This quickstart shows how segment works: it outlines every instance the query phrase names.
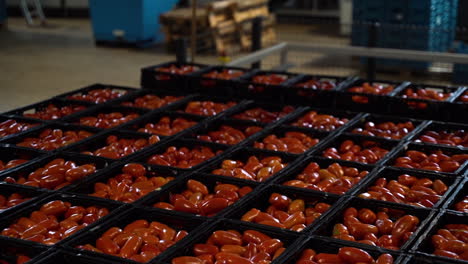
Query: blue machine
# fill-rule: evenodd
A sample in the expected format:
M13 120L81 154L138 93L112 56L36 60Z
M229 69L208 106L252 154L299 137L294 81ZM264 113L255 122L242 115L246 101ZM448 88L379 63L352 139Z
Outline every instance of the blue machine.
M7 17L6 8L6 4L5 0L0 0L0 24L2 24L6 22Z
M135 44L138 46L147 46L162 40L163 36L160 29L159 18L160 14L169 11L177 4L178 0L89 0L90 10L94 35L96 42L121 43Z

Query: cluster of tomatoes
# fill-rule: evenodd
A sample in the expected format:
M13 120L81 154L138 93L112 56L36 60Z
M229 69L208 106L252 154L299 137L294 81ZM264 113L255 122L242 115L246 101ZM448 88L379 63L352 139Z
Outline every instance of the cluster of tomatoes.
M468 132L464 130L446 131L447 130L434 131L425 131L424 134L419 137L415 142L421 142L433 144L441 144L445 145L454 146L468 147Z
M318 253L312 249L306 249L302 252L300 257L296 262L296 264L316 264L323 263L346 264L393 264L394 262L393 256L389 254L383 254L379 256L376 260L367 252L361 249L356 248L352 247L340 247L337 254L327 253Z
M371 187L368 188L367 191L358 196L362 198L380 200L398 203L403 203L421 207L433 207L435 203L437 203L448 189L447 185L442 181L438 179L434 180L427 178L419 178L406 174L402 174L395 180L390 180L386 178L378 178Z
M6 170L12 168L13 168L22 164L29 161L30 160L24 159L14 159L7 162L0 160L0 171Z
M301 188L305 188L314 190L339 194L344 194L355 185L363 178L368 175L369 171L365 170L360 171L356 168L343 166L337 163L334 163L325 168L326 167L321 168L319 164L315 162L311 162L302 172L295 177L295 179L284 182L283 185Z
M179 100L183 98L184 97L178 96L165 96L163 97L152 94L148 94L137 98L132 101L124 102L121 105L129 107L134 107L150 109L157 109Z
M212 171L213 174L231 177L260 182L266 181L269 178L287 166L287 163L283 163L281 157L273 156L264 158L260 160L255 156L250 156L245 163L239 160L232 160L228 159L223 161L220 168Z
M264 264L269 263L281 255L285 249L282 241L255 230L247 230L241 233L235 230L218 230L213 232L206 242L194 245L192 251L194 256L183 256L172 259L172 264L194 264L217 263L254 264Z
M319 143L319 139L311 137L306 134L301 132L290 131L284 133L284 136L279 138L275 135L269 135L260 142L255 142L254 145L255 148L272 150L275 151L287 152L297 154L303 153L314 146Z
M87 164L79 165L72 161L66 161L63 159L59 158L51 161L44 166L35 170L27 175L18 175L17 179L9 176L4 179L5 182L49 189L56 190L60 189L92 174L96 172L96 167L92 164Z
M314 90L331 90L335 88L336 87L336 83L334 81L324 80L311 79L297 84L294 86L296 87Z
M26 137L20 142L16 144L18 146L50 151L75 143L89 137L93 135L93 133L86 131L82 130L76 131L71 130L67 131L64 131L60 129L45 129L39 133L38 137Z
M163 223L155 221L150 222L144 219L140 219L133 222L122 228L118 227L113 227L104 232L95 242L94 245L88 244L77 246L77 248L106 254L121 257L142 263L146 263L189 234L187 231L174 229Z
M192 101L187 104L187 105L184 111L186 113L197 115L206 116L213 116L218 114L236 105L236 103L234 102L220 103L209 101Z
M457 202L454 206L454 209L461 212L468 213L468 195L465 195L462 200Z
M438 230L436 234L431 237L432 244L434 248L433 254L440 256L468 261L468 239L467 235L468 231L468 224L446 224L443 228Z
M190 168L210 159L217 155L223 151L214 152L211 148L202 146L195 146L191 148L183 147L178 147L172 146L167 148L165 152L160 154L155 154L148 158L147 162L150 164L175 167L182 168Z
M130 163L123 166L122 173L108 179L106 183L102 182L98 182L94 184L94 192L90 195L92 196L124 202L131 203L153 191L158 190L158 189L174 179L174 177L169 177L161 176L153 172L148 172L146 168L142 165L137 163Z
M32 198L30 198L22 194L18 193L13 193L9 195L8 196L0 194L0 211L13 207L26 201Z
M411 121L398 123L391 122L387 122L375 123L371 121L367 122L361 127L354 128L351 132L357 134L376 137L381 137L389 139L393 139L397 140L402 138L415 129L414 125Z
M347 90L348 92L357 93L367 94L382 95L386 95L390 93L394 90L394 86L386 84L378 83L369 84L371 83L366 82L360 86L356 86L352 87ZM357 103L365 104L369 102L369 98L366 96L353 95L352 100Z
M277 193L273 193L269 199L269 205L264 212L256 208L251 209L242 216L241 220L244 221L288 229L299 232L305 229L309 225L311 224L331 207L331 205L323 202L306 203L303 199L295 199L293 200L287 196Z
M25 131L38 125L39 124L35 124L24 122L20 122L12 119L8 119L0 123L0 138L19 133Z
M351 140L345 140L340 145L339 149L332 147L325 150L322 155L327 158L338 159L357 162L366 163L375 163L382 159L389 151L389 150L380 147L378 142L370 141L365 141L360 144L356 144Z
M100 113L96 116L88 116L79 118L79 124L81 125L106 129L118 126L125 123L135 119L139 117L139 114L134 113L126 114L126 115L119 112L113 112L111 113Z
M171 194L169 202L158 202L153 205L153 207L201 215L206 216L213 216L234 203L244 196L251 192L252 188L248 186L240 187L230 184L217 183L212 189L201 182L191 179L186 182L186 189L179 193Z
M128 91L109 89L111 88L107 88L103 89L96 89L92 90L82 93L75 94L68 96L67 95L67 99L74 100L92 102L97 103L97 104L106 102L110 100L118 98L128 93L126 92Z
M148 139L144 138L135 139L135 138L119 138L115 135L111 135L106 138L106 146L99 148L94 151L86 151L80 152L83 154L101 157L112 159L119 159L134 153L150 145L155 144L160 141L159 136L155 135L150 136Z
M244 129L241 128L237 129L233 127L225 125L223 125L219 127L219 129L214 131L210 131L205 135L197 135L197 139L210 142L216 142L214 143L233 145L237 144L254 134L262 130L262 128L257 126L251 126Z
M203 77L208 78L224 80L228 80L235 79L243 75L245 73L239 70L225 69L222 70L215 70L210 72L203 75Z
M161 72L168 73L172 74L183 75L197 71L199 68L198 66L186 65L176 66L178 65L170 65L166 67L160 67L154 70L157 72Z
M419 225L420 221L418 217L411 215L407 215L399 216L403 213L391 212L385 209L380 209L376 211L366 208L357 209L353 207L348 207L343 214L343 222L335 224L333 228L332 235L334 238L362 243L394 250L397 250L407 242Z
M441 150L433 151L428 155L424 152L413 150L408 150L404 156L401 156L396 159L394 166L399 167L428 170L446 172L455 172L468 158L468 154L460 154L450 155L445 153Z
M291 124L294 126L304 127L327 131L332 131L339 128L349 122L349 118L344 118L336 117L332 115L324 114L320 114L315 111L310 111Z
M238 119L247 120L264 123L271 123L276 121L280 119L290 113L294 111L294 108L290 106L285 106L279 111L269 111L262 108L261 107L257 107L249 109L241 113L234 115L233 118Z
M33 113L24 113L23 116L26 117L44 120L54 120L59 119L72 114L86 109L87 108L86 106L78 105L72 105L64 106L60 107L53 104L49 104L48 106L44 108L38 109Z
M15 263L18 264L24 264L31 260L31 258L25 255L17 255L16 260L16 262L14 262ZM13 264L13 263L13 262L12 262L5 260L0 259L0 264Z
M171 117L162 117L157 123L148 123L143 126L136 131L146 133L164 136L169 136L174 135L197 124L197 122L189 120L185 118L179 117L171 119Z
M1 235L4 236L22 239L36 242L48 245L52 245L82 229L110 213L107 208L101 208L93 206L87 207L79 206L75 206L67 202L59 200L53 200L41 206L40 210L32 212L29 217L22 217L16 220L8 227L1 231Z

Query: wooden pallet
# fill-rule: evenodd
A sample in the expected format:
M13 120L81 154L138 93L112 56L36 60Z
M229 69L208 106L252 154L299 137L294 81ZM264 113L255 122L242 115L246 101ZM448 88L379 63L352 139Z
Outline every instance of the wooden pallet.
M239 36L237 26L234 20L233 14L235 10L236 1L232 0L226 0L212 3L207 9L208 11L208 19L212 34L215 43L217 54L226 54L240 51L241 47L239 44Z
M253 19L254 18L260 16L266 17L269 16L268 1L266 0L238 0L235 7L234 18L234 19L237 23L241 23L247 20Z
M218 54L228 54L242 50L250 50L251 44L251 31L253 18L260 16L268 18L263 23L264 32L262 41L264 45L275 42L276 36L273 26L275 25L275 17L270 14L268 8L268 0L225 0L211 3L204 9L198 9L196 21L197 23L197 43L201 43L204 47L215 47ZM160 20L166 37L166 43L170 46L178 37L187 37L191 35L192 11L190 8L172 10L160 16Z
M276 42L277 38L274 26L275 26L276 22L275 16L271 14L263 21L262 26L263 31L262 34L262 46L264 47ZM240 35L241 45L243 50L248 51L251 49L252 20L247 20L240 24L239 23L240 31Z

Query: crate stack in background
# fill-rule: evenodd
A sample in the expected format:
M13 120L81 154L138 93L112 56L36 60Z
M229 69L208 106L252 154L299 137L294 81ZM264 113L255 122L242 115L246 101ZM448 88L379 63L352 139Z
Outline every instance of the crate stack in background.
M376 47L443 52L447 51L452 47L455 38L457 18L458 0L434 0L422 1L418 0L400 1L383 1L353 0L353 9L352 45L359 46L367 46L369 42L369 26L373 23L378 23ZM431 64L427 62L384 59L377 59L378 67L389 68L398 68L403 67L410 70L426 70Z
M459 84L468 84L468 64L456 64L454 65L453 76L453 82ZM457 45L456 50L456 52L459 53L464 54L468 54L468 44L461 42Z

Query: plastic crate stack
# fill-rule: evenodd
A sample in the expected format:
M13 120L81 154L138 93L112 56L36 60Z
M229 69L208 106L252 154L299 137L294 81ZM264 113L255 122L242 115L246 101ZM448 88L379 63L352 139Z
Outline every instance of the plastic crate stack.
M436 250L433 237L441 231L449 240L466 240L468 168L468 127L465 122L451 123L431 119L437 111L461 113L462 109L448 110L426 99L404 98L406 92L429 88L424 85L386 81L370 84L361 79L262 71L196 64L182 65L170 62L142 69L142 89L98 84L68 92L44 101L0 114L0 263L7 263L168 264L205 263L324 263L424 263L464 263L460 241L451 242L448 253ZM466 91L464 87L438 87L453 107L466 107L466 101L460 100ZM383 85L388 96L359 92L360 87L375 85L376 92ZM418 118L407 117L414 110L410 106L423 107ZM377 105L388 105L391 111L379 114Z
M433 51L446 51L452 47L455 38L458 6L458 0L449 0L451 1L438 0L418 1L420 0L400 1L379 1L355 0L353 3L353 20L352 45L363 46L368 46L368 27L369 23L379 22L380 26L378 33L377 47ZM405 67L409 69L423 70L430 66L430 62L406 61L386 59L378 59L378 65L394 67Z
M468 65L464 64L456 64L454 65L453 76L453 81L454 83L463 84L468 84ZM460 42L456 49L457 53L468 54L468 44L466 44L462 42Z

